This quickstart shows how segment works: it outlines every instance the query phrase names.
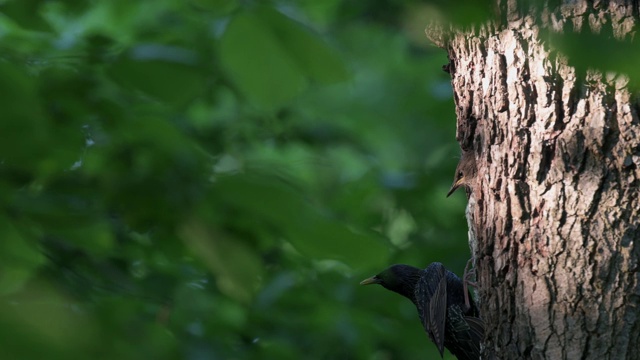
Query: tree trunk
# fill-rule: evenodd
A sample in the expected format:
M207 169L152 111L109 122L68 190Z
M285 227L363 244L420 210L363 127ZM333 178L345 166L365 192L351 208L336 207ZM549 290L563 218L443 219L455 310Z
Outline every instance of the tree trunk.
M592 70L581 72L571 66L571 59L552 49L541 33L608 29L618 39L630 36L638 21L638 1L567 1L570 5L526 11L514 1L503 0L497 5L498 19L471 30L453 30L444 45L448 51L458 122L458 140L463 151L471 151L476 160L476 177L469 185L468 217L472 252L476 261L480 307L486 324L484 359L640 359L640 285L638 267L640 256L640 195L640 128L638 99L628 88L628 78L623 75ZM625 60L636 62L640 68L640 58Z

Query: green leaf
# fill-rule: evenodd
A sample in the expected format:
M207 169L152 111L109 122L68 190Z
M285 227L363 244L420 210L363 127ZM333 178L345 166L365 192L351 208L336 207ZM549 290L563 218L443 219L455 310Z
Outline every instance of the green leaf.
M203 91L206 76L196 67L197 59L196 54L186 49L156 44L146 44L138 46L119 58L117 62L109 68L108 73L117 83L127 88L138 90L160 101L164 101L177 105L181 105L199 95Z
M94 203L92 197L95 195L78 182L69 181L68 183L61 182L48 185L45 189L26 196L22 193L13 198L14 204L30 222L28 224L32 230L37 230L51 236L57 237L81 247L89 253L99 255L106 255L113 249L114 241L109 221ZM70 188L75 185L75 189Z
M77 304L72 304L54 289L41 282L24 290L19 300L10 302L0 309L0 334L3 346L3 356L14 359L40 358L53 359L85 359L96 353L101 346L103 337L97 337L102 329L95 326L93 314L83 311L79 311Z
M33 244L29 243L27 239L20 233L8 219L4 218L0 218L0 231L3 235L3 239L0 243L0 294L4 295L15 292L21 289L25 282L31 278L36 270L44 261L44 257Z
M281 13L271 8L263 8L259 15L272 27L274 33L288 50L290 55L295 61L300 68L302 68L308 78L319 83L333 83L347 80L349 75L343 61L335 50L332 48L316 34L302 24L295 21L287 17Z
M0 12L14 20L18 25L25 29L30 30L48 32L53 30L49 23L44 20L40 13L38 6L42 4L42 1L36 0L13 0L5 3L0 6Z
M358 232L349 228L337 221L327 218L316 213L308 212L295 221L289 224L288 231L288 239L299 252L315 259L333 259L338 260L353 268L375 267L383 266L387 258L388 251L381 236L363 232Z
M191 4L199 10L203 10L208 11L214 16L220 16L229 13L239 6L238 0L191 0Z
M629 77L632 87L636 88L640 83L640 70L635 61L625 61L620 59L637 59L640 54L640 47L630 39L616 39L610 27L606 27L596 33L585 31L577 33L569 31L559 33L547 30L544 34L550 41L551 46L557 49L568 58L570 66L575 66L579 74L584 74L590 69L597 69L604 72L616 72L621 73Z
M380 265L386 260L387 248L379 236L360 231L355 231L338 221L319 213L317 209L304 201L301 194L296 192L289 186L278 180L267 175L253 175L246 175L227 177L216 182L216 197L245 211L255 217L264 219L276 226L287 236L287 240L302 254L311 259L333 259L341 261L354 268L375 265Z
M241 91L252 101L266 108L276 108L285 104L297 94L306 88L308 81L323 83L331 83L347 80L348 73L340 57L318 36L303 25L268 7L261 7L254 11L239 13L230 23L221 40L220 49L221 63Z
M207 265L216 277L218 287L227 295L243 303L248 303L251 298L256 284L262 272L260 266L261 262L254 251L238 239L234 239L208 225L206 221L194 220L186 224L180 231L181 236L193 252L197 256Z
M25 73L23 69L8 63L0 63L0 76L3 80L0 84L0 91L4 94L0 99L0 115L2 119L0 123L0 133L5 135L0 143L0 159L13 166L26 167L32 166L46 151L48 138L47 134L48 126L41 102L37 93L35 79Z
M251 101L259 106L269 109L274 109L284 105L307 86L304 71L291 55L286 47L274 33L272 29L259 13L249 12L241 12L232 19L220 41L219 50L221 64L240 91Z

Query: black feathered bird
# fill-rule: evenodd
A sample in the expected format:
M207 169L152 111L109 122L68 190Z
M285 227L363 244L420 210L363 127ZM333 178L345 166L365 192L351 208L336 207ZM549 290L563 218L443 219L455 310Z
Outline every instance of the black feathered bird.
M469 295L463 282L458 276L447 270L441 263L435 262L423 270L407 265L393 265L377 275L362 281L360 285L378 284L411 300L416 306L423 326L430 338L436 345L442 357L445 347L460 360L476 360L480 358L480 343L484 337L484 325L479 316L479 312L474 302L468 300Z

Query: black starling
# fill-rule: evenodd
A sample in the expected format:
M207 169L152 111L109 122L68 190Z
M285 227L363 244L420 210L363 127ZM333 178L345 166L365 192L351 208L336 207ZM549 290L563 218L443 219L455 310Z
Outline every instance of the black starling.
M476 164L475 157L473 151L468 150L463 152L455 171L455 175L454 182L452 186L446 196L448 197L454 192L461 186L468 188L471 181L475 178L476 172Z
M416 306L423 326L430 338L436 345L442 357L445 347L460 360L476 360L480 358L480 343L484 337L484 323L479 317L479 312L474 301L468 302L468 292L465 297L466 288L459 277L446 269L441 263L435 262L423 270L407 265L393 265L377 275L362 281L360 285L378 284L411 300ZM465 298L470 305L465 305Z

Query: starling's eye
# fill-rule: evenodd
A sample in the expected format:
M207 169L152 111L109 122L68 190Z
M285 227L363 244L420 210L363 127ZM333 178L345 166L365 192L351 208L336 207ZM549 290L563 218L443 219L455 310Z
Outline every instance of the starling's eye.
M457 175L458 178L462 178L463 176L463 172L461 171L459 171Z

